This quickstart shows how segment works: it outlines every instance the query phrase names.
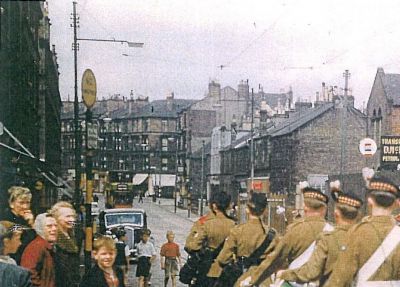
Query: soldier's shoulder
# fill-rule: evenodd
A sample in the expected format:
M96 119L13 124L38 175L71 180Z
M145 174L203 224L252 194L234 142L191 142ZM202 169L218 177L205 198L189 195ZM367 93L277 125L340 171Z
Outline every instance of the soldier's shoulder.
M209 213L207 214L206 214L200 217L196 222L196 223L200 225L204 225L206 222L211 220L215 217L210 213Z
M349 233L359 232L363 232L361 231L371 228L371 217L369 216L364 216L361 221L350 228Z
M295 221L288 225L287 228L288 231L292 229L300 227L304 224L305 224L305 218L298 218L300 219L295 219Z

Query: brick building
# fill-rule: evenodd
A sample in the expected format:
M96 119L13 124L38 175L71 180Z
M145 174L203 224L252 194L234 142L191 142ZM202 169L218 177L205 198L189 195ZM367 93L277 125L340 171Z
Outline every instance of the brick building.
M26 153L21 144L31 153L34 157L24 155L3 146L0 150L0 204L6 204L7 188L13 184L24 184L30 188L34 194L34 205L44 209L53 203L57 196L58 177L61 164L60 131L60 112L61 102L58 85L58 68L55 47L50 45L50 21L47 15L47 9L44 2L14 1L2 1L0 5L1 11L0 24L0 60L2 67L0 75L0 122L19 140L20 145L5 133L0 136L0 141L12 148ZM44 188L35 189L35 183L39 180L44 184Z

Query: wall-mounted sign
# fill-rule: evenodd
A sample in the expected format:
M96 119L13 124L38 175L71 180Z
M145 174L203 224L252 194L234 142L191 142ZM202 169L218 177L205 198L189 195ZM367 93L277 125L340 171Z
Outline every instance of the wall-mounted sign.
M88 146L87 144L88 149L97 149L98 147L98 127L96 124L88 123L87 124L87 134Z
M376 153L377 149L377 145L375 141L373 139L369 138L365 138L361 140L359 144L359 150L362 155L366 157L368 157L372 156Z
M397 168L400 163L400 136L382 136L381 139L381 168L388 169L397 169Z

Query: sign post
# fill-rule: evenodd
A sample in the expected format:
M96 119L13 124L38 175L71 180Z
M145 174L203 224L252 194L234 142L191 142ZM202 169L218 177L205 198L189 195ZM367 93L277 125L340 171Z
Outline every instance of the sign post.
M86 113L86 140L85 144L86 148L86 205L85 203L86 211L86 217L85 228L86 232L85 245L85 270L88 271L91 266L91 257L93 234L93 227L92 210L91 212L93 197L93 176L92 167L93 163L92 158L93 154L93 150L97 148L97 125L92 125L92 113L91 109L96 101L97 89L96 80L94 74L90 69L86 69L83 75L81 85L83 102L87 108Z
M361 140L359 144L359 150L362 155L366 157L370 157L374 155L376 153L377 149L377 145L375 141L373 139L369 138L365 138Z

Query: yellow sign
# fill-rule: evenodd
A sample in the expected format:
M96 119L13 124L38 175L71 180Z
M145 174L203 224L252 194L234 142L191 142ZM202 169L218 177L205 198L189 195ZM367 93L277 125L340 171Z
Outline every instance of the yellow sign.
M97 91L96 79L92 70L88 69L86 69L83 75L81 85L82 96L84 103L89 110L95 104Z

